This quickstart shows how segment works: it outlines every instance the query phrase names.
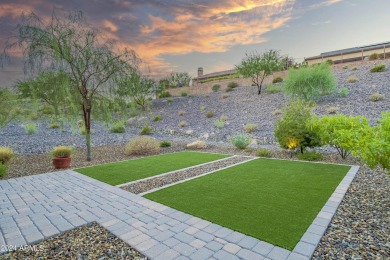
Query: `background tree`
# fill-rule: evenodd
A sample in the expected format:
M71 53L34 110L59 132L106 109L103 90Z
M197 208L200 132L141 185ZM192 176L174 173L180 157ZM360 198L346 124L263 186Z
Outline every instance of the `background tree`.
M302 67L298 69L289 69L288 75L284 81L284 90L286 94L293 98L298 98L303 99L307 101L313 101L317 100L321 95L333 93L335 89L336 83L332 70L330 65L326 63L321 64L309 67Z
M113 43L102 38L97 29L91 27L84 19L81 12L70 13L64 18L57 16L54 12L50 20L43 20L33 13L27 16L22 16L22 20L17 29L16 41L6 46L5 54L11 48L22 48L25 60L25 67L31 72L55 70L68 74L70 81L63 86L71 96L64 96L62 103L67 103L67 116L77 119L82 114L86 132L87 160L91 160L91 116L99 120L107 121L113 118L113 113L108 112L110 102L106 101L114 98L117 86L113 84L114 80L123 76L128 66L136 65L138 59L133 51L126 50L113 52ZM54 84L51 88L58 88ZM92 110L97 112L92 114Z
M308 123L312 116L311 109L312 111L313 104L306 102L302 100L295 100L297 101L290 102L287 106L283 108L282 118L276 122L274 134L280 146L286 149L292 149L291 145L294 144L294 149L299 148L302 154L306 147L311 147L321 146L320 138L315 132L311 131L308 127Z
M189 86L190 81L191 79L190 75L186 72L171 72L167 77L163 79L163 83L168 83L168 86L171 87L178 87L180 83L181 85L182 86Z
M281 70L283 68L282 57L280 56L278 51L274 50L269 50L261 54L254 52L250 53L246 53L246 57L241 61L241 64L236 66L236 69L238 73L247 78L251 78L253 83L257 86L259 96L261 93L262 85L265 78L270 75L274 72Z
M16 96L9 91L5 89L0 89L0 128L4 127L7 124L14 119L19 113L19 108L17 105L18 102Z

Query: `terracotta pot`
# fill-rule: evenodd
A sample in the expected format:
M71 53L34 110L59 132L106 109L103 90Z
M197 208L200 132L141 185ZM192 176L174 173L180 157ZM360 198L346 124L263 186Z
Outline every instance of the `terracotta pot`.
M53 164L56 169L60 169L69 168L70 166L71 161L71 157L56 157L51 160L53 160Z

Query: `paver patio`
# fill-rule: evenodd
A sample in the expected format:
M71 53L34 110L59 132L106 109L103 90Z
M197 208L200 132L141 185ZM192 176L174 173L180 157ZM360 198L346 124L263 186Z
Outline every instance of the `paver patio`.
M149 200L121 189L98 181L70 170L0 181L0 245L16 246L34 243L59 233L96 220L101 225L149 258L156 259L289 259L308 259L311 255L330 222L359 167L353 166L300 241L292 252L190 215ZM2 251L7 249L3 246Z

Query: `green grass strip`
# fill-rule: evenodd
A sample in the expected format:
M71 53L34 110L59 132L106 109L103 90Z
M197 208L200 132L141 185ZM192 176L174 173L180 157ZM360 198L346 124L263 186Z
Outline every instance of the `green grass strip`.
M145 197L212 222L287 249L292 250L329 198L350 168L346 166L266 159L257 159L252 161L223 170L145 195Z
M172 171L201 164L228 157L229 155L194 152L189 152L181 152L151 156L133 160L105 164L89 167L75 169L75 171L103 182L113 185L117 185L153 176Z

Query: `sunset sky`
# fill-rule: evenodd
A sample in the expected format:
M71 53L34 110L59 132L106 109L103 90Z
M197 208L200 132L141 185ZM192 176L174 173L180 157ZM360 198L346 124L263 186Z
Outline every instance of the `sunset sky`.
M382 42L390 41L390 31L388 27L390 23L390 0L234 0L229 1L217 0L85 0L0 0L0 48L3 49L5 41L14 30L19 21L22 12L28 13L32 11L41 16L50 16L54 8L69 10L82 10L88 21L102 32L116 41L119 47L127 47L133 49L149 66L154 76L163 76L173 71L185 71L196 77L197 67L203 67L205 73L231 69L240 62L246 51L256 50L261 52L267 49L277 49L301 62L306 57L317 55L322 52ZM21 77L22 65L15 59L0 71L0 86L12 82Z

